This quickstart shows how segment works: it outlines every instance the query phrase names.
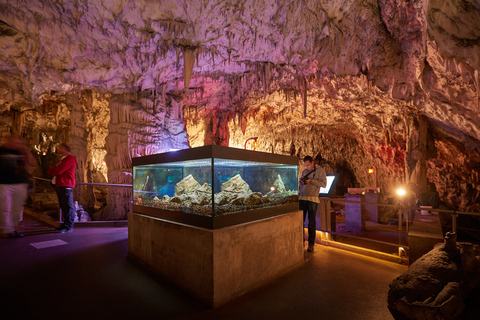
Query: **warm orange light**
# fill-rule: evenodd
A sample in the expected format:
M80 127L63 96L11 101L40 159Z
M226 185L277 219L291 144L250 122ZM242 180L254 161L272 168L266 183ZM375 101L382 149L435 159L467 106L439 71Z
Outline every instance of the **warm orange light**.
M251 140L253 140L252 145L253 149L257 148L259 146L258 137L251 137L253 138L249 138L245 141L244 148L245 149L247 149L247 142Z
M374 169L373 168L369 168L368 171L369 174L373 174L374 173Z

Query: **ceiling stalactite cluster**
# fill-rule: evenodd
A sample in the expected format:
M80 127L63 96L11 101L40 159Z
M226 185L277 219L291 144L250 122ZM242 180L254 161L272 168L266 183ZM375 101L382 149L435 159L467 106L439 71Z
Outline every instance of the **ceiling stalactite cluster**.
M398 184L412 182L423 188L427 181L435 184L445 201L458 208L472 207L479 199L478 168L475 164L480 154L480 26L480 4L473 0L458 1L448 0L387 1L361 0L343 1L213 0L115 1L81 0L72 1L0 0L0 134L19 133L25 136L39 158L51 154L56 143L65 140L71 142L83 165L79 179L100 182L130 182L130 157L207 144L219 144L242 147L248 137L259 136L259 150L299 156L321 153L333 168L344 168L355 175L354 185L368 186L367 166L376 165L380 178L379 185L388 193ZM124 210L128 204L119 204L119 208L108 208L100 215L108 219L120 217L115 212ZM109 190L110 196L119 197L126 192Z

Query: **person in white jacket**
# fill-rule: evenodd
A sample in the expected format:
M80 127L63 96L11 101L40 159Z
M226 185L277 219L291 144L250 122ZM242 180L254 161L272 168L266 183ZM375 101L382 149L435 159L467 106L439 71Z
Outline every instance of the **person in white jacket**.
M320 166L314 163L312 156L306 156L303 160L304 167L305 167L300 178L299 185L299 207L303 212L304 223L308 213L308 245L307 252L314 252L314 247L316 232L316 222L315 217L319 201L319 192L321 187L326 188L326 174L324 169Z

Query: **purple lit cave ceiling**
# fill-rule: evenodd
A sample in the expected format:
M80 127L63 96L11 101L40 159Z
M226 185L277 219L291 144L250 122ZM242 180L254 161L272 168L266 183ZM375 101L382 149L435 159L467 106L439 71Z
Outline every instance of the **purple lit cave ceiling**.
M378 186L388 193L401 182L426 188L427 181L433 183L444 201L457 208L468 209L476 205L479 196L480 146L480 1L426 0L354 0L350 1L312 0L295 1L277 0L172 0L168 1L138 0L0 0L0 135L5 136L12 132L24 135L40 161L51 156L53 144L68 140L79 161L77 176L81 182L131 183L131 157L209 144L243 147L246 139L259 136L260 145L256 150L301 157L321 153L328 163L327 170L343 173L343 186L373 186L367 168L374 165L377 169ZM127 204L112 204L105 216L114 217ZM112 190L108 197L118 197L118 191Z

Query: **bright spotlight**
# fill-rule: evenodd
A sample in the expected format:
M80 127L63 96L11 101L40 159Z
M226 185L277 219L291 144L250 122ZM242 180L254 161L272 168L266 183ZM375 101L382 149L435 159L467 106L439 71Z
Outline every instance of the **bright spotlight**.
M275 191L275 187L273 186L270 188L271 192L274 192Z
M406 194L406 191L403 189L401 188L397 190L397 194L400 196L402 196Z

